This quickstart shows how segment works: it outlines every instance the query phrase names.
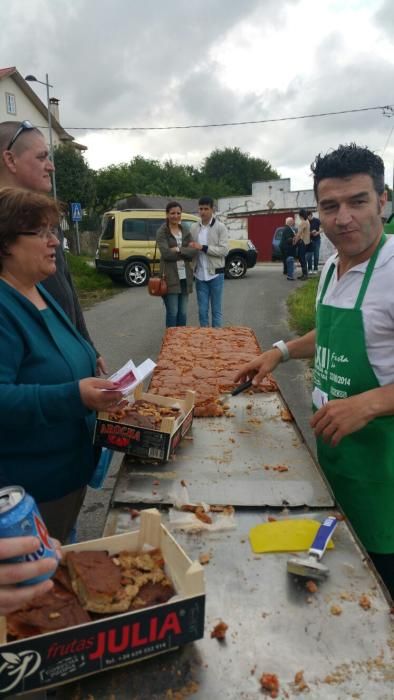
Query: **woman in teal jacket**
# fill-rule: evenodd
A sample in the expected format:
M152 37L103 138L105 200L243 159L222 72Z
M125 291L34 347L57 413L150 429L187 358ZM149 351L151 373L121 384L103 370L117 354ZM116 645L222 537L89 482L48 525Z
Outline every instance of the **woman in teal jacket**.
M110 381L95 378L96 357L92 347L78 332L58 305L38 283L56 271L55 251L59 243L56 233L59 214L58 205L46 196L12 188L4 188L0 193L0 485L20 484L36 499L50 533L62 541L67 539L81 507L86 488L95 468L96 457L92 442L96 410L109 408L121 399L121 395Z

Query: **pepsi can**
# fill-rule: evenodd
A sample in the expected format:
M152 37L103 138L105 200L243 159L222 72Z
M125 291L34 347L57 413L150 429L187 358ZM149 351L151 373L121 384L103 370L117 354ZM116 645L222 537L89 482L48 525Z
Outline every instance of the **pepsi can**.
M34 500L21 486L11 486L0 489L0 538L35 536L40 540L40 545L36 552L7 560L7 563L36 561L42 558L52 557L58 561L58 556L51 539ZM50 578L54 574L54 570L22 582L16 585L31 585Z

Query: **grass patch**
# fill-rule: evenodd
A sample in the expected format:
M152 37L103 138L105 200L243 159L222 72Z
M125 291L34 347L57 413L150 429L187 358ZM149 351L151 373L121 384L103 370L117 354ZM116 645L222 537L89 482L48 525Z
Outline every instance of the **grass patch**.
M299 335L303 335L311 330L315 328L315 303L319 277L310 279L288 297L287 303L290 317L289 322L292 329L296 331Z
M77 256L67 252L67 263L82 306L84 309L115 294L124 289L115 284L107 275L98 273L94 266L94 262L91 258L84 256Z

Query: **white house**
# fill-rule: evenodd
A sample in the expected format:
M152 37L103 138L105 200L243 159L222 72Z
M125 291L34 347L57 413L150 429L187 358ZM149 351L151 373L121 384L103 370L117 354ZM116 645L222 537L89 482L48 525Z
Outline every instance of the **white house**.
M20 122L24 120L29 120L42 131L49 144L48 110L46 106L14 66L0 69L0 122L7 121L13 121ZM59 100L55 98L50 98L53 147L63 143L70 143L80 150L86 150L85 146L77 143L74 139L59 123Z

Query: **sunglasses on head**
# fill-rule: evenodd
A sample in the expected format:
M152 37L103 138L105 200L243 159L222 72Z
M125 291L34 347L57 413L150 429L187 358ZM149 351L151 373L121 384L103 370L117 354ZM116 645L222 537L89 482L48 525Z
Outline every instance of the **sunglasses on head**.
M14 135L11 139L8 145L6 150L10 150L22 132L27 131L35 129L34 125L29 121L27 120L23 120L17 129Z

